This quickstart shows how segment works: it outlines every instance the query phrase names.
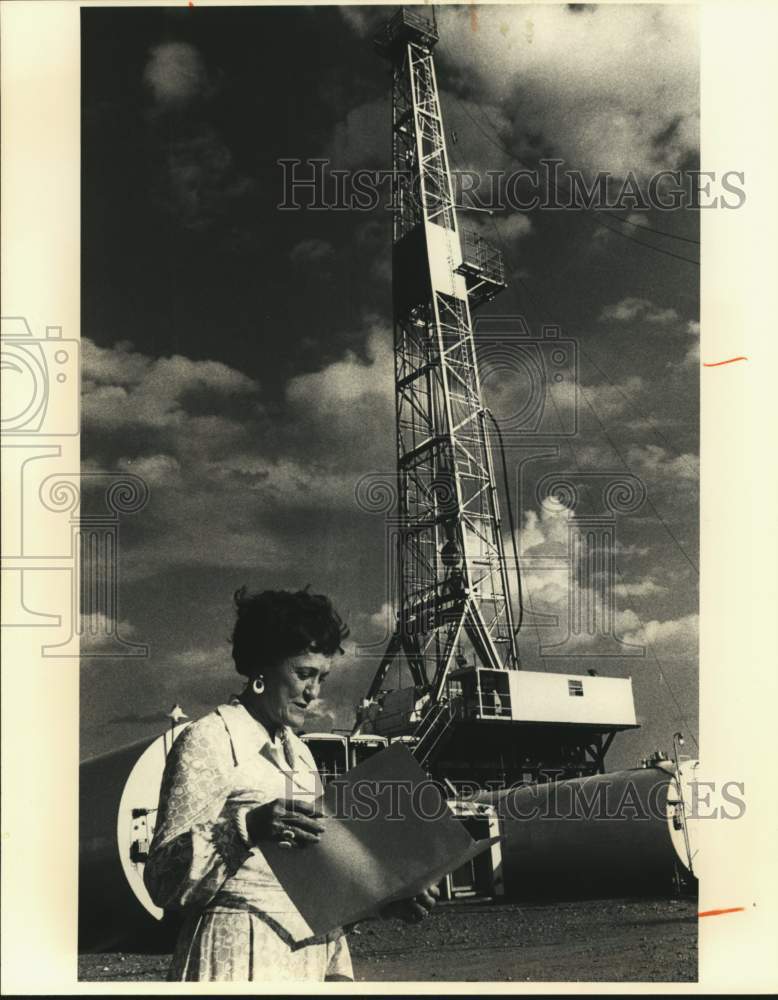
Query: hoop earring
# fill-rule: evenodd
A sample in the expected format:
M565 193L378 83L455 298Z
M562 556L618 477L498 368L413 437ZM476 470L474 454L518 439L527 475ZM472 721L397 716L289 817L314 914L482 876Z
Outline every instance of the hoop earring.
M265 688L264 676L260 675L252 681L251 687L255 695L260 695L264 692Z

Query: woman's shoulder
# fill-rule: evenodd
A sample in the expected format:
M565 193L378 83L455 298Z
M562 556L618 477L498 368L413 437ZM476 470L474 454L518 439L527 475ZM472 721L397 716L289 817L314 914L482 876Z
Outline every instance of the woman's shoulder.
M224 721L217 708L190 723L176 739L174 745L179 753L196 751L198 749L206 749L210 751L229 744L229 736Z

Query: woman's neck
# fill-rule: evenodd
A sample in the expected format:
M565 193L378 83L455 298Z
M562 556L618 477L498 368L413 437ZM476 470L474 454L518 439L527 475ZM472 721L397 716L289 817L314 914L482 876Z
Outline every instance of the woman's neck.
M283 732L283 724L271 718L264 709L260 699L251 697L245 693L240 698L241 702L252 717L266 728L271 738L274 740Z

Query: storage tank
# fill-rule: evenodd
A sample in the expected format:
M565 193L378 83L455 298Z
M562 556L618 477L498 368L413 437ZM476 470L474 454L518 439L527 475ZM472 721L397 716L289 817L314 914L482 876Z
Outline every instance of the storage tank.
M557 782L524 786L492 793L481 798L494 803L501 822L503 873L506 895L516 898L579 898L586 896L671 893L680 883L694 883L693 860L696 840L693 822L685 815L690 801L688 785L696 773L697 760L681 764L681 796L674 766L669 761L653 766Z
M167 753L174 739L186 726L177 726L168 733L84 761L80 766L79 907L79 951L100 951L121 945L156 946L162 951L169 950L177 925L176 919L165 918L162 910L154 905L143 883L143 871L155 824L161 780Z

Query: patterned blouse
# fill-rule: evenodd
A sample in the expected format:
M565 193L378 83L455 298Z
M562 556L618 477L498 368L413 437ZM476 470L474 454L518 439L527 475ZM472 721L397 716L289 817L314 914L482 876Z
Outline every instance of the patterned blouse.
M161 788L157 825L143 877L154 903L166 909L183 909L185 916L168 979L194 981L243 981L353 979L350 955L343 932L318 939L279 883L259 848L251 844L246 829L246 813L256 806L283 797L311 801L322 792L316 765L306 745L287 728L284 739L274 740L237 699L191 724L175 741L168 757Z

